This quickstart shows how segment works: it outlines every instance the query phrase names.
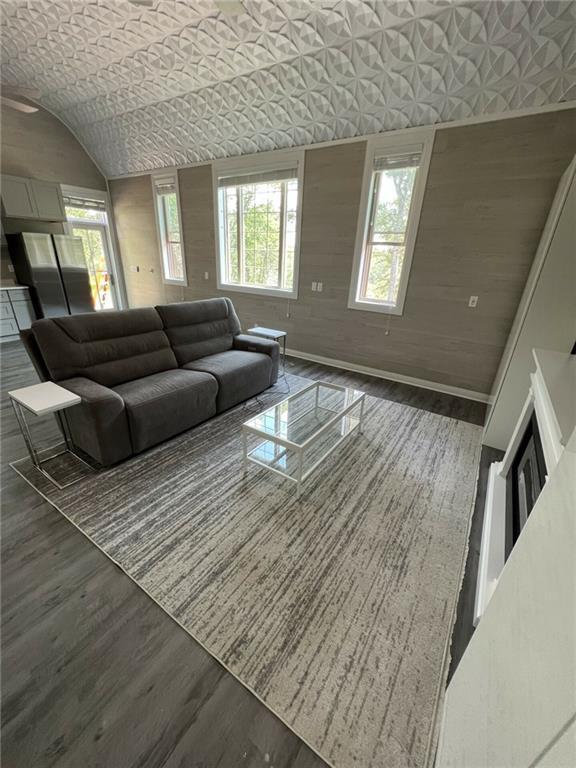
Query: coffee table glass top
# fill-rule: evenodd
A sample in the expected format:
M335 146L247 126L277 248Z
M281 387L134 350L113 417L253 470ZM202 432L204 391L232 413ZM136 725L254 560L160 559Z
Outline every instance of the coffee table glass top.
M365 399L365 392L325 382L314 382L244 423L242 427L244 476L250 463L263 467L296 483L298 497L304 480L325 462L326 458L353 434L362 434Z
M358 390L320 382L315 383L295 393L285 400L275 405L247 421L244 426L250 430L278 441L302 447L309 443L320 431L326 431L327 425L338 421L364 397L364 393Z

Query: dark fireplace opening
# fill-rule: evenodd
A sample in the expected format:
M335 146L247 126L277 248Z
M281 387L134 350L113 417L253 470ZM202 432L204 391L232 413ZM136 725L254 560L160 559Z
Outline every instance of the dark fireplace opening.
M536 417L533 413L518 448L507 477L506 524L506 534L505 555L507 559L544 485L546 477L546 466Z

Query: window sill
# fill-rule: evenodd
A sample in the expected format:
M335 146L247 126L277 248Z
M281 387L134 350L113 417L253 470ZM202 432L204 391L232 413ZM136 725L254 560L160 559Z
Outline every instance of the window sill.
M297 299L297 290L276 289L269 287L258 287L218 282L218 289L224 291L230 291L264 296L268 296L280 298L293 299Z
M348 304L348 308L357 310L381 313L386 314L398 315L399 316L403 314L403 305L398 304L396 305L384 304L376 302L355 300L351 300Z

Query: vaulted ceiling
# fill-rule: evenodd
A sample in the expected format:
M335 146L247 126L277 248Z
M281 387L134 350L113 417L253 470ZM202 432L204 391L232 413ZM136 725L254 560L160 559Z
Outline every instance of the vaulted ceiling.
M161 167L452 120L576 99L576 2L546 0L523 0L462 2L458 0L243 0L243 12L233 16L222 12L215 0L151 0L149 5L116 0L2 0L2 50L3 82L11 86L37 90L38 102L59 116L77 135L108 176Z

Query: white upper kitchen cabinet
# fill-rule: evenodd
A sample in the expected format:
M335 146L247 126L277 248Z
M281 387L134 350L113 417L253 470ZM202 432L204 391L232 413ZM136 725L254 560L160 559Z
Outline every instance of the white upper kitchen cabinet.
M27 218L37 218L37 210L32 187L31 179L7 175L2 175L2 185L1 192L5 215L8 217Z
M36 205L38 218L50 220L66 220L66 215L60 185L57 183L32 179L32 187Z
M2 187L1 191L5 217L47 220L52 221L65 221L66 215L60 185L55 182L46 181L8 175L2 175Z

